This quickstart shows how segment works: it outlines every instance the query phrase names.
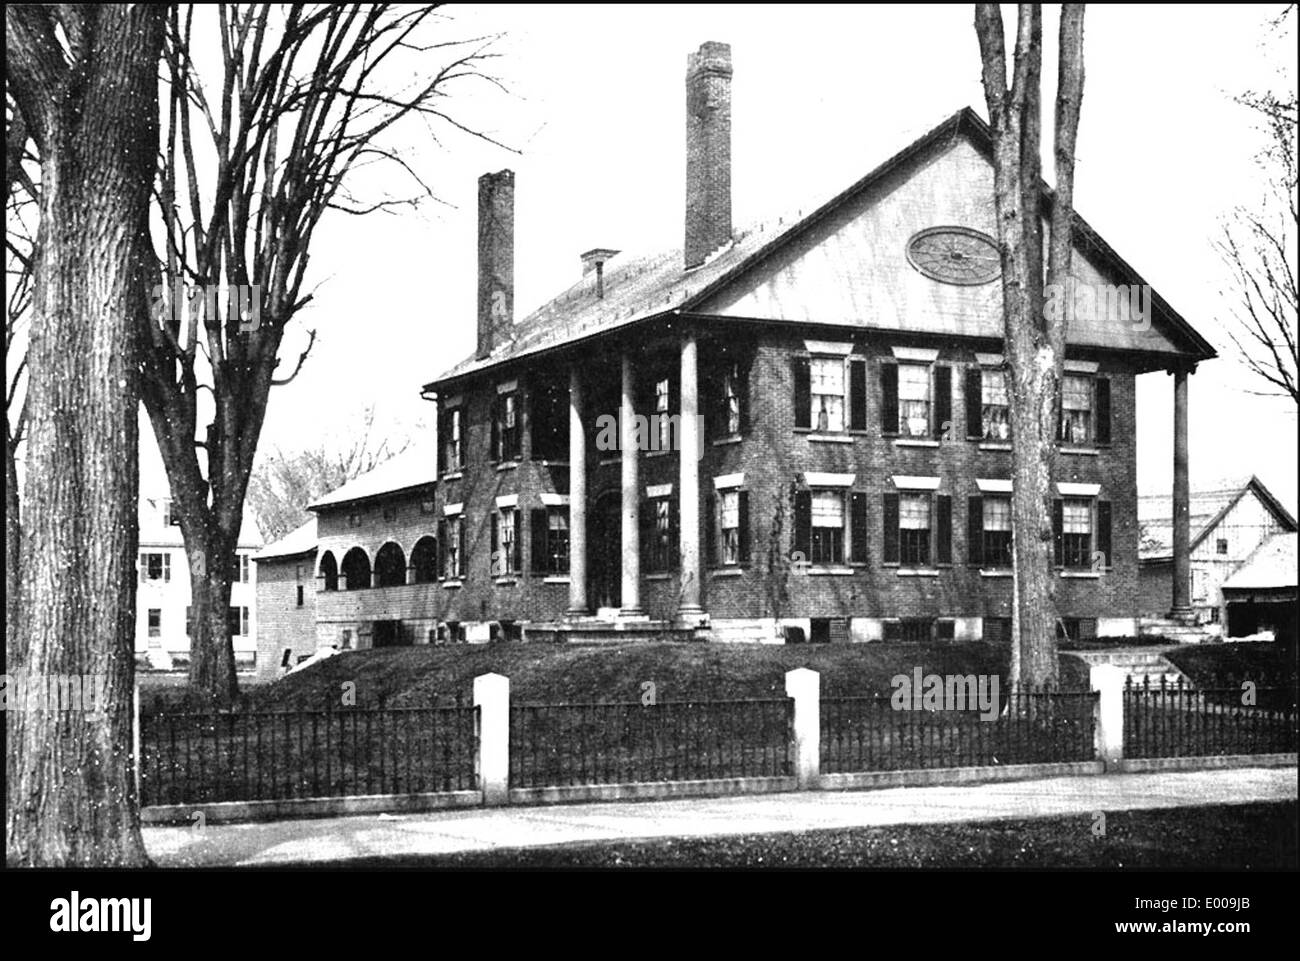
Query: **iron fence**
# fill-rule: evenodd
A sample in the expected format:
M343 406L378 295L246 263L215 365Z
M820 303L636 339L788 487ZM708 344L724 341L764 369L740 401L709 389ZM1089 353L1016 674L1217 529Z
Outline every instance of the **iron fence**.
M533 787L688 780L736 777L788 776L793 773L791 737L794 700L778 698L643 703L528 704L511 707L510 786Z
M1047 690L1024 690L1001 696L994 716L986 717L978 710L897 710L890 695L859 697L823 697L821 701L821 772L838 773L1085 761L1094 760L1096 693Z
M1251 684L1234 687L1196 688L1183 682L1135 685L1130 678L1124 690L1124 756L1136 758L1217 756L1223 755L1296 752L1299 739L1297 723L1297 692L1294 684L1262 687Z
M477 748L476 708L460 704L456 706L410 707L327 707L319 710L223 711L142 714L140 718L141 772L141 805L273 800L379 794L405 794L475 789Z

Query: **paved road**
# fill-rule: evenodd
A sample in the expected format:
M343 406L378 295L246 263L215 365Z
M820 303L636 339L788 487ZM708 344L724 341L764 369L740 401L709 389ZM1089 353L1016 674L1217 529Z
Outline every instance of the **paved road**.
M539 807L479 808L404 815L376 815L203 827L145 827L143 840L158 866L285 865L374 856L423 855L611 840L709 836L1080 814L1199 805L1297 799L1296 768L1247 768L1209 771L1081 776L963 786L925 787L833 792L823 791L718 798L572 804Z

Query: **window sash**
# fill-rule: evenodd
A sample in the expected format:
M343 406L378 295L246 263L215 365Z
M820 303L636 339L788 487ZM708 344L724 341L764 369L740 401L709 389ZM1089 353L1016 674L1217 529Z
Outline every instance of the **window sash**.
M842 527L815 527L811 531L811 563L818 564L843 564L844 534Z
M931 503L929 495L901 495L899 503L899 524L900 530L922 530L928 532L931 526Z
M1092 504L1088 501L1077 501L1065 500L1062 506L1062 532L1068 534L1090 534L1092 530Z
M900 564L905 565L911 565L924 566L930 564L930 529L900 529L899 533L900 545Z
M738 390L739 376L736 366L732 365L724 371L723 389L726 423L726 431L728 435L734 435L740 433L740 402Z
M985 497L983 501L983 528L985 532L1010 532L1012 522L1011 503L1010 499L991 497Z
M813 414L816 430L836 432L844 430L845 384L844 361L838 358L812 358L810 362L811 394Z
M506 574L514 574L519 572L515 568L515 535L514 508L503 508L497 513L498 531L498 548L502 555L501 573Z
M811 526L815 528L842 529L844 525L844 497L839 491L813 491L812 495L811 510Z

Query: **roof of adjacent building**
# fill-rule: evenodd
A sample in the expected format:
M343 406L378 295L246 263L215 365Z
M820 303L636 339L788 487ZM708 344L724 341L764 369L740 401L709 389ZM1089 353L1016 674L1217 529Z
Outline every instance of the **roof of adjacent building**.
M142 494L139 499L138 512L139 534L138 539L141 550L152 547L185 547L180 525L176 524L163 524L164 506L172 499L169 493L151 496ZM251 509L245 506L236 549L255 549L263 546L262 535Z
M425 445L416 445L391 458L368 472L357 477L306 506L308 510L312 511L349 504L384 496L415 488L434 484L436 467L433 453Z
M840 194L806 215L733 232L733 239L697 268L685 270L682 248L641 256L620 253L604 264L603 297L597 298L593 279L584 278L512 326L513 338L499 345L485 358L467 357L424 387L431 390L479 371L656 319L704 310L710 297L757 265L807 233L891 175L910 168L934 148L964 136L986 157L992 157L992 134L987 124L968 106L949 117ZM1180 342L1179 350L1190 360L1207 360L1217 355L1213 347L1153 289L1151 300L1153 319ZM1075 212L1076 244L1125 283L1150 286ZM958 333L1001 339L1003 334L1000 316L972 322ZM1042 184L1044 208L1049 211L1055 194ZM1107 331L1081 328L1079 336L1109 337Z
M252 557L256 561L261 561L298 556L312 552L317 548L317 519L313 516L309 521L265 547Z
M1226 590L1295 588L1297 584L1297 541L1300 537L1295 531L1273 535L1261 543L1239 569L1223 583L1222 588Z
M1255 475L1249 475L1216 484L1212 487L1189 492L1189 529L1191 533L1189 550L1194 551L1219 525L1237 503L1250 492L1257 496L1285 530L1297 530L1297 521ZM1153 561L1168 560L1172 555L1172 494L1140 494L1138 501L1138 519L1143 528L1145 546L1139 548L1140 560Z

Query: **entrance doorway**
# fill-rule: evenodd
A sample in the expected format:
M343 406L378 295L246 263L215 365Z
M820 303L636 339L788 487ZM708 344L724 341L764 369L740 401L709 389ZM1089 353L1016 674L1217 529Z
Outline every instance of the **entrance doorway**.
M401 646L407 646L411 643L405 638L401 628L401 622L397 620L374 621L372 633L372 647L377 648Z
M617 491L607 491L596 498L592 513L588 539L589 574L588 579L589 601L595 609L621 606L621 494Z

